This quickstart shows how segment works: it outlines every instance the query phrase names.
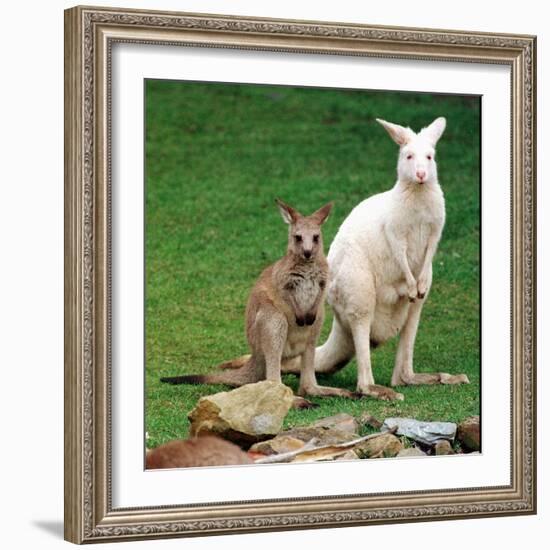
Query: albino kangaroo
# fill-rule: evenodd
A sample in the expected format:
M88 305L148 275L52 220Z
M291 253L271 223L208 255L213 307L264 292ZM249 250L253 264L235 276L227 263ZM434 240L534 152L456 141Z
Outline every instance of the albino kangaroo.
M297 358L300 363L300 381L298 395L318 396L335 395L353 397L352 393L343 389L317 386L314 367L315 347L323 322L328 265L324 254L321 227L331 211L332 203L327 204L307 218L281 201L277 201L283 220L289 225L288 244L286 255L264 270L251 291L246 310L246 333L252 355L225 363L223 367L240 367L221 374L180 376L160 379L171 384L186 383L190 384L219 383L237 386L266 379L281 383L281 361ZM295 398L295 407L307 407L313 405L304 399Z
M443 193L439 185L435 157L435 147L445 128L445 118L438 118L416 135L411 129L377 119L400 148L397 169L397 181L391 190L372 196L356 206L342 224L329 250L330 281L327 298L334 311L334 319L331 332L326 343L317 349L315 357L315 372L333 372L344 365L356 354L358 366L357 391L362 394L386 400L403 399L403 395L383 386L375 385L371 366L370 349L400 333L400 338L391 382L392 386L415 384L453 383L469 383L466 375L413 373L413 349L423 302L429 292L432 280L432 261L444 226L445 212ZM290 362L284 370L295 371L296 367Z

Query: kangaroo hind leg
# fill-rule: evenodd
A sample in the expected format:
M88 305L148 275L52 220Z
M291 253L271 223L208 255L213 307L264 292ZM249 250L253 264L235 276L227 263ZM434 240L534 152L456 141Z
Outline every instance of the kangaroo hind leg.
M439 384L452 384L469 383L468 377L464 374L459 374L453 375L446 373L415 373L413 370L413 356L415 340L420 318L423 303L418 301L410 305L407 319L400 334L395 363L394 369L391 382L391 386L408 385Z
M370 332L371 320L367 316L353 321L352 326L352 330L356 353L358 377L357 382L357 392L363 395L386 401L399 400L403 400L404 396L387 387L375 384L372 372L370 353Z
M344 328L335 314L333 321L331 331L325 343L316 348L314 364L316 373L327 374L332 374L338 371L348 364L354 356L354 349L353 340L348 330ZM302 362L300 357L296 357L282 362L282 373L300 374Z
M315 348L313 342L306 349L302 355L302 368L298 393L301 396L317 396L321 397L332 396L337 396L351 398L357 398L358 396L352 392L345 389L318 385L316 379L314 364Z
M265 378L271 381L282 383L281 376L281 361L288 333L288 323L285 315L275 308L266 304L258 313L255 322L255 331L254 351L253 355L261 357L265 365Z

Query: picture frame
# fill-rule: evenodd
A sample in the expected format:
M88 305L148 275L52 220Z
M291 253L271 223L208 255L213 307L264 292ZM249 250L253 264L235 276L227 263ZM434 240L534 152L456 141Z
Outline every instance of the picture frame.
M77 543L191 536L497 516L536 513L536 55L536 36L357 25L90 7L75 7L65 11L65 500L65 539ZM112 387L112 311L112 183L113 173L111 99L116 80L112 76L112 49L118 43L263 52L406 60L505 66L510 70L510 183L510 297L510 483L496 486L401 491L367 494L323 495L254 500L248 499L203 503L157 504L118 508L113 505L112 411L116 405Z

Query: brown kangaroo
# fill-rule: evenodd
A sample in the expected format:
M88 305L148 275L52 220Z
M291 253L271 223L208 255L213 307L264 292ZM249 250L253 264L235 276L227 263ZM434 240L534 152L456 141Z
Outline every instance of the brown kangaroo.
M301 364L298 396L337 396L354 397L353 393L345 389L318 386L314 369L315 346L323 323L324 313L324 303L328 274L328 264L324 255L321 226L326 220L332 208L332 203L327 204L309 216L302 216L297 210L277 199L277 203L283 219L289 226L287 253L282 258L264 270L251 291L246 310L246 333L251 355L225 363L220 367L233 368L222 373L205 375L189 375L161 378L162 382L174 384L200 384L221 383L235 387L264 380L281 382L281 362L298 357ZM300 408L314 406L308 401L297 396L294 406Z

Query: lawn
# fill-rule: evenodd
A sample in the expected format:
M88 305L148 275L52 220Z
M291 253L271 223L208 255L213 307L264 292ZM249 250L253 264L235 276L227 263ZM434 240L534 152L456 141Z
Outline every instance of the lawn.
M447 128L438 145L439 178L446 197L447 222L434 263L433 287L423 310L415 350L415 371L467 373L470 385L405 387L398 389L406 396L403 402L382 402L371 399L313 398L320 407L305 411L291 411L285 420L287 426L305 423L337 412L370 413L382 420L388 416L411 416L419 419L457 421L480 411L480 99L461 96L179 82L149 80L146 84L146 422L150 447L188 435L187 415L201 396L227 389L222 386L173 386L159 383L159 377L212 371L218 363L248 352L244 332L244 311L249 291L262 269L285 253L287 230L273 202L278 196L307 215L332 199L336 205L324 228L326 252L343 218L363 199L394 185L397 147L375 121L376 117L420 129L438 116L447 117ZM389 386L397 341L392 341L372 352L375 382ZM329 378L319 377L321 383L355 389L356 361ZM330 329L331 313L328 306L322 341ZM283 380L296 390L297 380L289 374Z

